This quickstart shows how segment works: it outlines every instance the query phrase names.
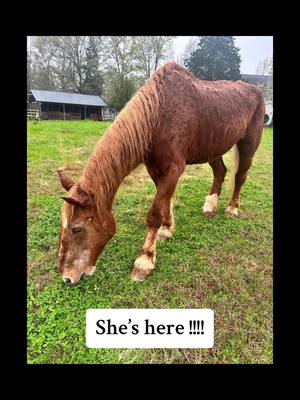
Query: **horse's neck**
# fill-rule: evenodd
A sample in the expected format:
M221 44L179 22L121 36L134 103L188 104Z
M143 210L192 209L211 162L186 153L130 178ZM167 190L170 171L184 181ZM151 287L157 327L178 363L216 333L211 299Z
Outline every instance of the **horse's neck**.
M150 79L143 89L136 94L127 104L118 116L102 139L98 143L94 153L90 159L81 180L85 188L94 193L99 200L108 203L110 208L117 191L124 178L145 159L146 155L149 150L160 119L160 95L158 94L156 81Z
M96 194L97 198L100 198L108 209L110 209L116 193L124 178L143 161L143 154L138 154L138 152L133 150L132 144L130 144L130 141L125 139L124 135L118 135L117 129L112 129L99 141L94 153L89 160L85 170L81 179L83 186L91 192Z

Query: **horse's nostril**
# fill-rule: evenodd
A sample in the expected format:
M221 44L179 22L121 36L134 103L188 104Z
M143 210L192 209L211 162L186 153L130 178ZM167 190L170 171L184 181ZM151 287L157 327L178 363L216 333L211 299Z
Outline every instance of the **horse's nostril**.
M62 279L64 280L64 283L69 284L71 284L71 282L72 284L71 279L67 278Z

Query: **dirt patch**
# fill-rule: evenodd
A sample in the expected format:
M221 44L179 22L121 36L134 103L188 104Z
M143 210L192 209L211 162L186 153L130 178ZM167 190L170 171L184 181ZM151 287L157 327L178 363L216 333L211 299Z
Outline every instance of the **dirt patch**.
M251 268L256 270L273 271L273 266L271 265L265 264L259 265L255 262L254 261L250 261L248 265L249 268L251 269Z
M33 284L35 288L39 291L42 291L44 287L52 282L53 282L53 277L52 273L48 271L47 273L37 275L28 273L28 283L29 283Z
M142 186L143 185L147 182L152 182L152 180L148 173L146 168L144 165L140 165L129 175L123 180L122 185L123 186L133 186L138 185Z
M52 282L53 278L53 271L55 271L56 254L56 250L50 247L42 256L37 259L35 259L33 255L29 261L28 259L27 266L27 281L35 286L38 290L42 290L46 284Z
M170 282L165 285L163 289L164 292L171 296L176 295L186 299L187 303L187 308L191 308L202 305L206 298L211 294L215 294L221 291L222 287L220 283L210 275L196 273L190 281L185 284L179 283L181 284Z

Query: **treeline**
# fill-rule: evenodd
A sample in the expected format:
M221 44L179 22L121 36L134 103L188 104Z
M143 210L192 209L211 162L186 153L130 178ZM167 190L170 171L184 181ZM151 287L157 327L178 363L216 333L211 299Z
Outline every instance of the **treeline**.
M30 42L27 55L27 89L57 90L99 95L104 98L109 106L119 111L145 81L159 66L161 62L172 57L174 36L39 36L29 38Z

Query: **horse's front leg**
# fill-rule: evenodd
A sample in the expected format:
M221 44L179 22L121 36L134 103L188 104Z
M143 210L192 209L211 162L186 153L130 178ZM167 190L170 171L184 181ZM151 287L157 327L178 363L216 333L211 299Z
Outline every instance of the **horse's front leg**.
M176 164L172 164L164 175L160 176L157 185L157 192L152 205L147 215L147 222L148 230L139 256L135 261L131 274L132 279L136 281L142 281L152 272L155 267L156 257L156 243L158 239L158 232L164 220L164 216L169 212L165 213L166 208L170 206L171 198L174 192L180 175L183 171L184 167ZM166 223L171 223L171 218L170 220Z
M155 267L156 257L156 247L157 235L159 228L152 227L148 227L148 229L139 257L135 261L133 268L131 272L131 276L134 281L142 281L152 272Z
M165 240L171 238L175 230L175 226L173 214L173 202L170 197L170 200L163 211L163 217L162 224L158 231L157 236L157 240ZM152 165L149 162L146 166L147 170L153 181L157 189L159 180L160 172L157 167Z
M161 226L159 229L157 236L157 240L166 240L171 238L172 237L175 230L175 225L173 213L173 201L171 198L170 201L166 207L165 208L163 215L163 221Z

